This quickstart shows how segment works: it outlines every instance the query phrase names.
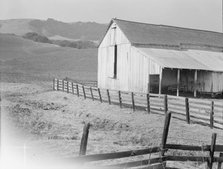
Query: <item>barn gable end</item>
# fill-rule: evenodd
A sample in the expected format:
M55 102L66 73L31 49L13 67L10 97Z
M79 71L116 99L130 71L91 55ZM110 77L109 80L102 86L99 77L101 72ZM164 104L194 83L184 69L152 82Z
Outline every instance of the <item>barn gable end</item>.
M120 28L115 22L112 22L110 23L105 35L100 43L99 48L101 48L114 45L115 42L117 45L122 44L130 44L130 42L123 32ZM114 41L114 35L116 39Z
M98 86L102 88L106 88L119 90L130 91L128 90L135 91L147 92L148 70L148 60L147 56L143 56L134 46L132 46L130 42L123 32L115 22L110 23L110 24L106 34L100 44L98 51ZM117 45L117 78L114 78L114 46ZM115 33L115 43L113 36ZM114 34L114 27L115 27L116 31Z

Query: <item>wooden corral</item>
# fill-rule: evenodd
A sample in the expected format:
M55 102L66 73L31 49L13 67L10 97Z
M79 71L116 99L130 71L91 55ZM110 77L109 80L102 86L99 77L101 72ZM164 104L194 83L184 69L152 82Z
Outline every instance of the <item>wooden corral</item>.
M117 19L113 19L110 23L106 33L99 46L98 51L98 87L100 88L116 90L140 92L147 93L151 92L155 93L172 92L178 96L182 93L190 92L196 97L198 93L215 95L218 94L222 95L223 91L223 37L223 33L221 33L174 27L168 26L139 23L121 20Z

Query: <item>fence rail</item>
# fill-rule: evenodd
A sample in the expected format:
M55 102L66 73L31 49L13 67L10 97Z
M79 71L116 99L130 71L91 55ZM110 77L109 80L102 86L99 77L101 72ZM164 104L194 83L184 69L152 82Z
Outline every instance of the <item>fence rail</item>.
M105 166L104 166L99 163L99 167L96 168L116 169L136 167L148 169L155 169L153 168L160 169L166 169L171 168L166 166L168 161L182 161L180 162L189 161L200 162L202 163L207 162L207 169L212 169L214 163L218 163L218 169L222 169L221 168L223 161L223 145L216 145L217 136L216 132L212 134L211 143L210 145L194 146L189 145L173 144L167 144L167 140L168 136L171 117L172 112L165 112L166 116L163 129L162 140L160 146L156 147L151 147L143 149L134 150L118 152L100 154L86 155L86 149L87 145L81 141L81 146L79 147L85 148L85 152L80 156L73 159L77 164L77 162L82 164L87 163L94 161L106 161ZM185 156L181 155L170 155L171 152L166 155L165 153L172 149L176 150L191 151L200 151L202 155L198 155L194 156L189 155ZM88 123L84 125L84 130L82 140L86 140L87 136L84 133L88 132L89 127L86 127L91 125ZM132 157L136 156L145 156L140 158L141 160L138 159L134 160L132 158ZM113 164L108 164L106 160L112 160ZM114 161L121 158L125 159L120 162ZM219 152L219 157L215 156L215 152ZM126 157L128 160L130 157L132 161L127 160L126 162Z
M165 111L170 110L173 114L174 117L185 121L189 124L190 123L198 123L204 125L208 125L212 128L216 128L223 129L223 100L214 100L198 99L183 97L179 97L168 95L162 95L150 93L149 94L145 93L128 92L124 91L119 91L107 89L101 89L94 86L88 86L81 84L65 80L54 79L53 84L53 89L58 91L62 91L84 97L86 99L98 100L101 102L106 102L110 104L117 104L121 107L130 107L134 110L139 109L143 109L148 111L148 113L155 112L159 113L164 114Z
M153 155L155 156L148 159L143 159L139 161L134 161L115 164L106 166L106 168L121 168L126 167L124 168L140 166L149 164L162 163L163 163L164 166L166 161L188 161L201 162L205 162L209 163L212 159L212 163L217 162L219 166L223 163L223 157L222 153L220 153L219 157L214 156L212 157L204 155L202 156L182 156L166 155L160 156L161 148L159 147L152 147L148 148L139 150L135 150L119 152L110 153L98 154L88 155L76 157L73 161L80 163L96 161L107 160L124 158L137 156L144 155L150 155L155 154ZM179 150L194 151L200 151L205 154L206 154L211 151L210 146L211 148L211 145L201 146L179 145L181 144L167 144L165 147L165 152L175 149ZM215 152L219 152L223 152L223 145L215 145Z

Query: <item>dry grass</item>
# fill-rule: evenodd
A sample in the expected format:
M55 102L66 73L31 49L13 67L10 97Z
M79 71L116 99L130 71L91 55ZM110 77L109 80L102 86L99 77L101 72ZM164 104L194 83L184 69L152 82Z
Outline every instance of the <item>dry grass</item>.
M35 161L37 157L45 159L44 152L48 152L60 158L74 157L78 155L79 148L83 125L87 122L91 123L87 154L90 154L130 150L151 146L156 146L160 144L162 133L164 117L160 115L153 114L149 115L143 111L138 111L134 112L130 109L124 108L122 110L117 106L90 100L85 100L70 94L55 91L51 91L49 84L42 83L38 85L28 84L17 84L1 83L1 91L3 95L2 104L4 112L8 114L8 119L14 123L17 129L21 127L23 131L28 133L29 139L27 143L31 147L28 154L32 154L32 150L36 148L45 150L36 153ZM211 139L211 135L214 131L218 134L217 139L217 144L222 144L223 136L222 130L214 129L196 124L187 125L185 122L175 119L171 119L171 125L168 139L168 143L174 143L194 145L210 144ZM189 168L202 168L204 164L199 164L195 163L191 164L189 162L185 164L180 163L181 166L189 166ZM172 151L171 154L183 155L186 152ZM187 155L198 155L198 153L188 152ZM180 165L174 163L171 165Z

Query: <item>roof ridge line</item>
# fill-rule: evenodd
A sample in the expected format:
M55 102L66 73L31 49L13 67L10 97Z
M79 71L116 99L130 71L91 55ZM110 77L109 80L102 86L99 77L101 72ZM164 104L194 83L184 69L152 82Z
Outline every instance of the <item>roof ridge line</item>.
M217 46L212 46L200 45L185 43L181 43L177 45L165 44L157 44L153 43L147 44L136 43L132 43L132 45L136 47L153 48L163 49L178 50L184 51L187 50L201 50L215 52L221 52L222 54L223 50L223 47ZM186 46L189 45L189 47Z
M196 31L209 32L218 34L222 34L223 36L223 33L221 32L213 31L209 30L205 30L192 28L188 28L177 26L168 25L158 24L147 23L143 22L133 21L121 19L116 18L112 18L113 21L117 20L120 21L129 22L139 24L149 25L156 26L167 27L181 29L192 30Z

